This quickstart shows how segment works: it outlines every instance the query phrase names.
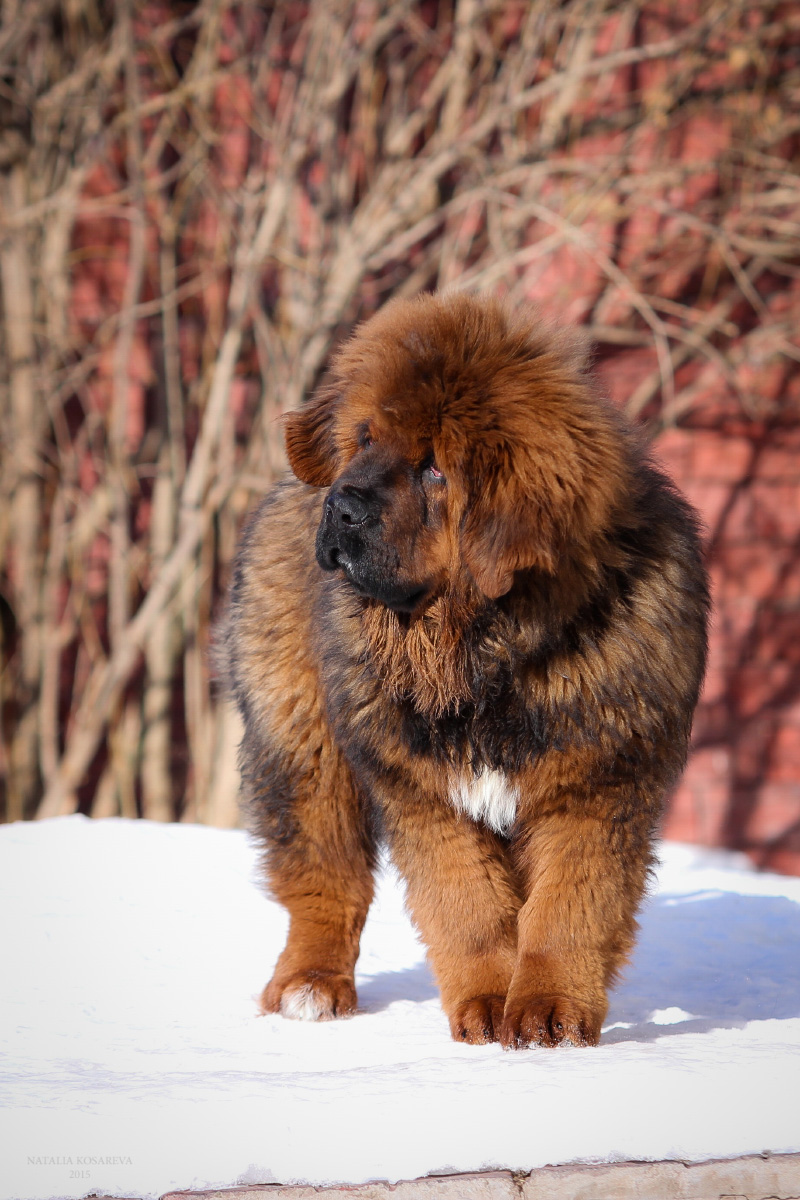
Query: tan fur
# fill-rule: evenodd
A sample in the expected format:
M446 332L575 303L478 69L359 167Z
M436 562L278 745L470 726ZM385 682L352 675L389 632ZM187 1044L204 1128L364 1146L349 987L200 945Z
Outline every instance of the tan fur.
M377 846L384 838L407 884L409 909L427 947L455 1039L512 1045L596 1044L607 1008L607 991L631 950L663 798L682 767L705 655L706 585L692 512L647 461L634 432L592 392L581 347L493 300L429 296L388 305L338 353L327 386L286 421L286 445L297 481L280 484L252 520L241 545L224 643L228 676L246 722L242 756L244 792L272 891L291 913L290 935L262 1001L264 1009L317 1020L353 1012L359 935L370 903ZM488 771L515 822L500 832L470 815L469 797Z

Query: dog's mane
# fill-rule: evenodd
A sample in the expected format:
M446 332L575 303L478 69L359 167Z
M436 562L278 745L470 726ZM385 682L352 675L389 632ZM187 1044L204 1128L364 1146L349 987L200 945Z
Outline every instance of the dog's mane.
M496 610L493 618L485 601L474 588L465 593L451 590L435 598L423 613L409 620L378 603L367 603L362 614L362 626L374 667L385 685L398 700L409 700L418 712L434 719L476 702L488 679L510 660L509 631L503 637L496 626L501 622Z

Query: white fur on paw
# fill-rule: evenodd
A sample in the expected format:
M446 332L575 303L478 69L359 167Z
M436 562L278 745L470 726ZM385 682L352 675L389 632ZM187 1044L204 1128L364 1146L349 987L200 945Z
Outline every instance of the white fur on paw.
M280 1004L280 1012L286 1018L299 1020L316 1021L330 1014L330 1007L326 998L316 992L312 984L305 984L296 989L284 992Z

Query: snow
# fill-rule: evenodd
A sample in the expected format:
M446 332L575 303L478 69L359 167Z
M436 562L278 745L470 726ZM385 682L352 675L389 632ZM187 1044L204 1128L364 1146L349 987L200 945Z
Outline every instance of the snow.
M256 999L283 944L286 915L258 889L255 853L242 832L114 819L101 821L70 817L0 828L0 886L6 919L0 938L0 1036L4 1145L0 1169L2 1197L41 1200L90 1194L156 1197L170 1190L267 1182L350 1183L497 1167L528 1170L550 1162L695 1159L800 1149L800 880L755 872L741 856L665 843L657 885L643 912L636 956L613 999L599 1048L504 1052L498 1047L453 1044L423 952L404 912L401 886L390 871L384 873L363 939L357 977L362 1012L350 1020L318 1024L257 1016Z

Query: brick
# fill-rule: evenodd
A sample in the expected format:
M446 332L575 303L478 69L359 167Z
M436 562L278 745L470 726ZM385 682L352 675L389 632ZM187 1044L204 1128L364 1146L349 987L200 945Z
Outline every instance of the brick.
M692 778L702 778L707 784L716 781L722 781L727 785L731 767L731 749L727 746L713 746L695 750L692 754L687 772L691 771Z
M800 484L757 480L737 490L736 485L708 479L686 479L684 489L689 499L698 509L710 533L725 546L751 542L755 538L760 538L780 549L793 545L800 531Z
M712 659L710 656L701 696L701 703L708 706L725 700L728 683L727 673L722 662L720 654L715 654Z
M728 485L718 483L705 485L707 489L721 489L725 494L725 498L719 505L717 512L718 526L713 527L715 536L723 540L723 543L732 544L739 542L749 543L758 536L767 537L763 527L767 521L767 515L757 510L750 489L746 488L738 490ZM759 523L763 531L758 533Z
M588 264L584 251L572 246L564 246L546 258L535 261L526 276L525 285L525 296L533 302L545 306L552 316L566 323L579 322L596 302L604 282L602 273L597 266ZM533 222L528 233L532 243L543 234L551 231Z
M753 661L766 667L773 664L790 665L794 668L794 675L796 683L797 670L800 666L800 603L775 603L760 606L754 628L754 636L748 655Z
M713 593L718 607L723 608L729 597L746 596L762 598L771 597L777 602L800 601L800 560L794 545L769 542L730 543L726 541L717 547L710 567Z
M161 1200L315 1200L319 1197L329 1196L338 1200L463 1200L521 1200L521 1194L510 1171L493 1171L479 1173L432 1176L397 1183L377 1182L360 1185L343 1184L333 1187L323 1187L270 1185L208 1191L167 1193Z
M800 848L796 850L779 848L775 850L768 850L752 857L760 868L788 875L800 876Z
M744 645L749 645L756 626L760 610L759 597L750 595L737 595L734 599L724 602L724 598L717 599L712 592L712 599L715 603L712 615L712 634L724 669L728 671L739 662L743 654ZM745 657L750 657L749 651Z
M691 452L691 477L701 482L721 482L731 485L746 479L752 470L756 459L756 452L752 441L746 437L726 436L715 431L696 431L692 437Z
M796 670L790 663L778 660L761 663L753 661L752 657L740 667L730 681L729 693L732 710L731 717L740 720L754 718L757 714L780 708L785 701L785 696Z
M748 820L743 833L747 843L751 846L776 841L800 823L800 781L796 778L787 782L766 782L757 788L756 797L757 802Z
M631 1163L577 1168L561 1167L535 1171L522 1184L522 1200L717 1200L742 1197L748 1200L793 1200L800 1196L800 1154L767 1157L753 1156L731 1160L687 1165L679 1162Z
M800 427L796 440L798 444L794 446L788 438L783 438L780 444L768 445L759 452L757 468L758 477L779 482L796 483L800 474Z
M748 497L752 507L752 518L757 535L783 541L792 541L800 532L800 478L796 477L794 482L782 482L764 479L757 479L748 487Z
M800 726L792 722L782 722L776 733L771 749L768 777L771 782L793 785L796 791L798 816L800 816Z
M693 478L689 478L680 483L686 496L698 511L709 536L717 534L717 526L725 514L725 530L728 531L728 509L731 497L731 488L729 484ZM741 522L736 525L737 530L741 528Z
M619 406L623 408L640 383L658 368L657 356L654 349L648 348L635 348L623 351L597 363L596 371L602 387ZM603 321L608 321L608 315L602 314Z
M344 1188L340 1189L316 1188L311 1186L277 1185L267 1184L206 1191L191 1191L171 1192L163 1195L160 1200L262 1200L310 1200L314 1200L324 1194L347 1196L356 1194L353 1189Z
M658 439L653 448L653 459L666 470L679 486L683 486L683 480L695 476L691 466L692 447L696 434L679 428L665 430Z
M662 827L662 833L665 838L707 845L718 844L722 822L730 800L729 780L725 777L710 778L701 768L695 768L691 759L687 770L679 787L671 798Z
M717 371L705 389L695 393L691 411L686 423L686 428L699 429L723 429L730 435L741 434L750 438L756 432L751 421L741 417L741 401L738 394L731 388Z
M738 780L746 779L756 787L763 779L769 764L774 737L779 718L778 713L766 706L746 721L740 722L736 728L732 740L732 776Z

